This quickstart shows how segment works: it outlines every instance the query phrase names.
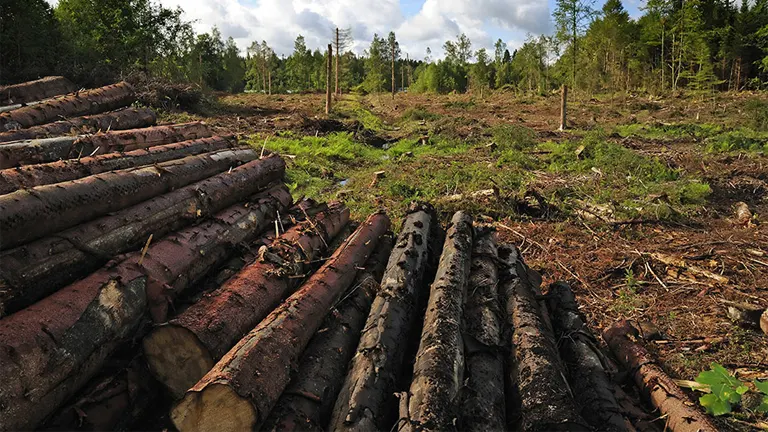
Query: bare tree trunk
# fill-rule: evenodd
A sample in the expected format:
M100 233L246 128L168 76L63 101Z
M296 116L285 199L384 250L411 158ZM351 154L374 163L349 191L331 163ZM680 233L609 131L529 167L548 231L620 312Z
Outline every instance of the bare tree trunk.
M335 31L336 50L335 67L335 94L340 95L341 93L339 85L339 77L340 71L339 67L340 63L339 60L341 47L340 46L340 32L339 28L336 28Z
M75 92L78 88L67 79L61 76L49 76L41 79L8 86L0 86L0 105L21 104L38 101L65 94Z
M567 127L567 104L568 86L563 84L561 92L561 107L560 126L559 130L564 131Z
M195 385L173 409L171 419L181 432L192 431L225 430L239 431L256 429L264 421L288 383L294 365L299 359L301 354L333 305L354 280L357 268L363 265L389 227L389 219L384 213L374 213L360 227L308 281L248 334L202 379Z
M332 44L328 44L328 58L326 68L327 73L326 82L326 101L325 114L329 116L331 109L331 68L333 53Z
M395 69L395 44L393 44L391 48L392 53L391 54L391 78L392 96L393 100L394 100L396 92Z

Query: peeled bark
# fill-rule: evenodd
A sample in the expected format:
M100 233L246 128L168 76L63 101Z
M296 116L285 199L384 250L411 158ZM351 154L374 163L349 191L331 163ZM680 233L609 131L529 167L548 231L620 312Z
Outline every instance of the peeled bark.
M647 350L635 341L639 339L639 332L626 320L615 324L603 333L603 337L615 356L624 367L629 370L636 384L665 418L666 427L673 432L713 432L718 430L708 416L698 409L678 385L666 374Z
M125 82L115 84L95 89L83 91L44 102L36 105L23 107L18 109L0 114L0 130L9 130L34 126L51 122L66 117L101 113L130 105L135 99L132 86Z
M0 143L69 135L80 135L118 130L122 130L146 127L154 125L156 121L156 114L149 108L126 108L120 110L97 115L78 117L23 129L0 132Z
M81 179L23 190L0 196L0 230L3 234L0 249L8 249L127 207L227 170L234 166L257 159L260 155L254 149L227 150L192 156L147 167L128 169L98 174Z
M77 87L67 79L61 76L48 76L37 80L6 86L0 86L0 105L21 104L45 99L77 91Z
M461 326L464 302L470 270L473 230L471 217L460 211L455 214L448 229L435 280L432 285L421 337L421 342L414 366L413 378L409 393L409 426L418 431L441 431L456 430L459 407L457 406L459 391L463 383L465 367Z
M24 166L0 171L0 195L9 193L21 189L73 180L105 172L160 163L189 156L235 147L235 143L233 139L226 137L212 137L136 150L125 153L112 153L79 159L72 159L42 164Z
M151 306L156 314L166 309L175 296L197 281L211 268L226 259L235 245L253 238L262 230L272 225L277 204L273 198L265 202L233 206L204 223L169 236L150 246L143 258L140 250L132 253L118 263L113 263L25 309L0 320L0 404L0 430L33 429L92 378L102 367L110 355L127 340L141 336L139 330Z
M498 272L497 267L498 255L495 232L487 227L476 228L475 241L472 252L472 266L467 288L468 296L465 306L463 335L465 351L467 376L461 397L461 417L457 429L471 431L504 431L505 423L504 369L501 345L501 338L503 321L498 292Z
M165 325L157 328L143 340L145 353L152 372L170 391L176 398L182 397L188 389L195 385L240 339L271 312L301 281L301 277L325 249L325 244L347 224L350 211L344 206L319 215L315 220L304 222L290 229L276 240L261 256L259 260L247 267L218 289L208 295Z
M329 430L340 431L350 431L389 430L394 421L390 415L397 405L394 394L402 369L408 340L416 322L418 305L423 294L422 280L427 270L429 246L433 239L437 223L433 208L425 204L416 204L409 208L383 278L380 290L373 304L344 384L334 407Z
M180 432L201 430L239 431L255 429L264 421L288 383L303 351L333 305L355 279L356 269L363 265L389 227L389 218L381 212L370 216L358 229L309 280L248 334L220 360L208 374L196 384L172 410L171 419Z
M522 261L517 250L513 248L509 255L503 259L506 264L505 274L509 279L503 283L500 290L506 306L507 325L511 330L511 352L507 362L509 389L508 402L512 404L508 411L508 420L519 418L520 422L519 429L527 431L585 431L591 429L580 415L565 377L565 368L559 356L553 333L545 308L537 299L539 280L534 286L533 273Z
M156 241L167 233L207 217L252 195L282 177L284 165L281 159L275 157L264 160L251 162L228 173L223 173L172 192L152 199L116 213L16 248L0 253L0 317L9 314L25 307L99 268L114 256L143 246L151 234ZM286 208L290 203L291 197L284 184L267 190L261 195L275 197Z
M372 302L378 290L395 239L389 235L382 238L375 253L369 258L365 265L365 270L360 272L351 288L342 299L327 316L322 327L314 337L304 353L296 375L283 393L262 429L268 431L324 431L330 419L331 411L346 374L348 364L354 354L362 330Z
M150 128L115 131L82 136L53 138L15 142L0 144L0 168L9 168L21 165L38 164L52 162L62 159L78 159L92 155L135 150L165 144L210 137L212 133L205 123L197 122L182 124L150 127Z
M567 284L560 282L551 285L548 296L551 316L562 359L566 363L570 385L576 399L580 405L583 418L596 429L607 431L626 431L631 430L614 395L614 387L607 375L603 363L603 358L591 333L581 317L575 297L571 289Z

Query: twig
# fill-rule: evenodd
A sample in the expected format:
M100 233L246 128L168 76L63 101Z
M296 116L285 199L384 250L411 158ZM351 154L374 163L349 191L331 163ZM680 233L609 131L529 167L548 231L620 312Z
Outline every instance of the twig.
M138 265L141 265L145 256L147 252L153 237L153 233L152 235L151 233L143 249L142 250L140 257L138 261Z

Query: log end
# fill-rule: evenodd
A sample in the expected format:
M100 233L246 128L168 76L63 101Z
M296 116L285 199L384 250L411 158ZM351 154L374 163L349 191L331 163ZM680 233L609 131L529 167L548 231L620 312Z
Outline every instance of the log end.
M768 335L768 309L766 309L762 315L760 321L760 325L763 332L767 335Z
M180 432L197 431L203 432L208 431L229 431L236 432L253 430L256 425L258 417L257 410L247 399L242 397L230 386L220 383L214 383L204 387L198 391L190 391L184 397L171 411L171 419L175 426Z
M195 334L183 327L168 324L157 328L144 338L143 342L145 355L150 368L155 377L168 388L175 398L180 398L203 377L206 373L212 369L215 363L207 348L203 345Z

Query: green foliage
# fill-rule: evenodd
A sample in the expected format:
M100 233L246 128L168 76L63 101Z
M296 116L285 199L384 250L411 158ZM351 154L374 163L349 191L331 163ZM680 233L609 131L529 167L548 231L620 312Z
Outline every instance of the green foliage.
M57 68L61 59L60 55L62 50L60 29L50 5L44 0L7 0L0 3L0 40L3 46L0 56L0 83L6 82L11 83L34 79L47 74Z
M731 413L734 407L741 404L743 395L750 391L750 389L747 384L739 380L721 365L713 362L710 366L710 370L701 372L694 381L701 385L693 389L709 393L702 396L699 399L700 404L712 415L719 416ZM764 413L768 413L768 381L762 382L755 380L753 384L760 395L762 399L759 405L757 406L756 411Z
M435 120L441 117L440 115L429 111L423 106L417 106L413 108L410 108L404 112L400 119L402 121L420 121Z
M529 128L514 124L509 124L492 128L492 136L494 141L502 150L507 149L522 150L529 149L535 146L536 132Z
M755 132L747 129L739 129L741 130L728 131L710 138L706 140L706 151L711 152L749 151L752 152L768 152L768 133Z
M752 128L758 131L768 132L768 100L756 99L750 99L745 105L745 112L749 119Z

